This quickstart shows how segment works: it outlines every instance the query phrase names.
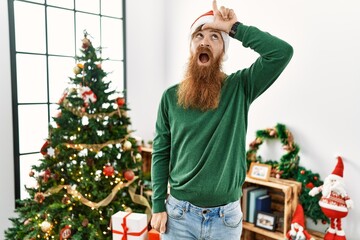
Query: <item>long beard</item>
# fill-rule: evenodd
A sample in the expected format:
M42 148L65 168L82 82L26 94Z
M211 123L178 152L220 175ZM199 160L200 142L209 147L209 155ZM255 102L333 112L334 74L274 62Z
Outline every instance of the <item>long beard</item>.
M186 109L189 108L199 109L202 111L212 110L217 108L220 100L221 88L225 75L222 71L222 67L221 65L223 54L216 59L214 59L213 55L209 49L205 47L199 47L196 52L197 53L191 55L189 61L184 80L180 83L178 91L178 104ZM198 63L198 59L200 58L200 54L205 52L208 54L210 63L208 66L200 66Z
M330 196L331 192L336 192L334 193L338 194L342 196L344 196L346 195L345 186L340 181L336 181L336 182L332 184L329 178L326 178L324 182L323 188L322 192L323 196L328 197Z

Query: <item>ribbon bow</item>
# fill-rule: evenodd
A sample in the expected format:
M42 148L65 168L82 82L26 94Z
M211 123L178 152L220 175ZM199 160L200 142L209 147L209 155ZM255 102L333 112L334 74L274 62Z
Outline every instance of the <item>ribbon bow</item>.
M145 227L142 231L138 232L128 232L129 228L127 226L126 219L131 213L131 212L126 215L125 215L123 219L123 223L121 225L123 229L123 232L115 230L112 230L113 233L117 234L121 234L123 235L121 240L128 240L127 236L140 236L147 230L147 226L145 226Z

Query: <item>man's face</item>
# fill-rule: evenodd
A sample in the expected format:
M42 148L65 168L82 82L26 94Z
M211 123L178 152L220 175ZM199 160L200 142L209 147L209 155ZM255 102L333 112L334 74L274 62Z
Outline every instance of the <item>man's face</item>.
M204 30L199 30L193 34L190 48L191 54L198 54L197 63L201 66L206 66L210 65L212 61L213 61L222 55L224 50L224 45L222 37L220 32L212 29L208 29ZM202 50L198 53L197 50L200 46ZM215 59L211 59L212 56Z

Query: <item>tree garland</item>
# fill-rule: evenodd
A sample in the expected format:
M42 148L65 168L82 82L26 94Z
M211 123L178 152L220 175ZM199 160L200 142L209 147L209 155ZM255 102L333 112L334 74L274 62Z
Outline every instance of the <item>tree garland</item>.
M318 203L321 197L321 193L314 197L310 197L308 193L313 187L322 185L323 183L320 179L319 174L310 172L312 171L299 166L300 158L298 154L300 150L299 146L294 141L292 133L287 129L285 125L279 123L274 127L256 131L256 138L249 145L249 149L246 153L247 168L249 169L251 162L257 162L270 165L272 166L271 175L273 177L287 179L292 179L302 183L302 189L299 198L300 203L303 205L305 215L313 220L316 225L318 220L321 220L323 224L330 221L322 212ZM280 140L282 147L286 152L285 154L281 156L279 161L273 160L264 160L257 152L259 148L265 140L276 140L276 139Z

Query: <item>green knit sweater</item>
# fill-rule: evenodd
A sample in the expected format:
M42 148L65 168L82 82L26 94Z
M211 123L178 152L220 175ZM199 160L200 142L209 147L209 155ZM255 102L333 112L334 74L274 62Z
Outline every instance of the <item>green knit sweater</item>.
M278 77L291 59L293 52L292 46L282 40L254 27L240 24L234 39L241 41L244 47L249 47L261 55L249 68L240 70L227 76L222 87L219 105L217 109L203 112L195 109L184 109L177 104L177 94L178 84L164 91L159 108L156 125L156 134L153 145L152 169L151 173L153 190L153 213L165 211L165 201L167 194L168 181L170 185L170 192L176 199L188 201L196 206L205 207L220 206L238 200L242 193L241 188L246 175L245 145L248 117L248 111L251 103L269 87Z

